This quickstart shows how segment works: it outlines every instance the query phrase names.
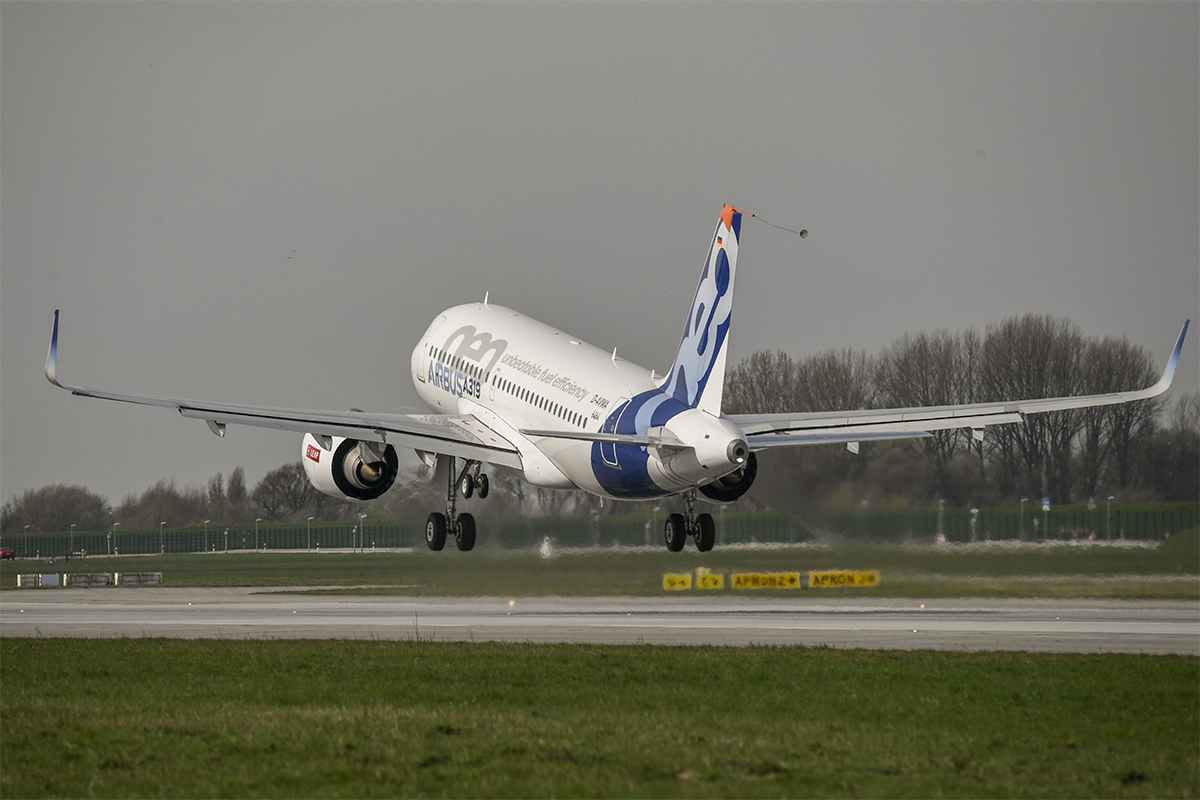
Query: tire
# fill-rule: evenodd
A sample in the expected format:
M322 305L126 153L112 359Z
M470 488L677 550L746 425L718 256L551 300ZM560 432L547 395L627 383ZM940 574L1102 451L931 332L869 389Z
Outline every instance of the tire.
M460 492L464 498L470 498L474 492L474 481L470 475L465 475L460 483Z
M440 551L444 548L447 534L446 518L443 514L435 512L430 514L427 520L426 531L426 538L429 549L433 551Z
M477 494L480 499L486 499L490 490L490 482L488 476L485 474L481 474L478 479L477 484Z
M711 514L703 513L696 517L698 529L698 533L696 541L697 549L701 552L706 552L711 551L715 543L715 524Z
M682 550L686 541L687 535L685 516L677 514L669 514L665 523L664 530L665 542L668 550L672 552L678 552Z
M469 512L458 515L456 523L455 538L457 547L461 551L469 551L473 549L476 539L476 527L474 518Z

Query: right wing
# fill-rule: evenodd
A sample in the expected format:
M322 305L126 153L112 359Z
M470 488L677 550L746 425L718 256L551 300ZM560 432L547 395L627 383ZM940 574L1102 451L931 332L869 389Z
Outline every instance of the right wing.
M56 309L52 337L45 366L46 377L51 383L76 395L136 404L173 408L183 417L205 420L214 433L223 437L227 425L234 424L310 433L319 438L338 436L363 441L380 442L422 451L465 458L520 469L522 460L513 444L472 416L386 414L355 411L321 411L233 405L154 396L103 391L61 383L57 377L57 358L59 311Z
M971 428L979 436L987 426L1020 422L1026 415L1054 411L1117 404L1147 399L1165 392L1172 382L1190 320L1184 323L1161 379L1151 387L1142 390L1080 396L944 406L895 409L869 409L833 412L768 414L734 414L727 417L742 429L752 450L783 446L854 442L887 439L929 437L934 430Z

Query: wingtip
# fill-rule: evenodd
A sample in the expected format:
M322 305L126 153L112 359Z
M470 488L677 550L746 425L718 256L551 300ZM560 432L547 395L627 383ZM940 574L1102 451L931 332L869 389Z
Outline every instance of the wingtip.
M1171 385L1175 373L1177 368L1182 349L1190 323L1190 319L1186 319L1183 325L1161 380L1160 384L1164 390Z
M45 374L48 380L56 386L63 388L56 375L57 359L57 350L59 326L59 309L54 310L54 319L52 335L45 364Z

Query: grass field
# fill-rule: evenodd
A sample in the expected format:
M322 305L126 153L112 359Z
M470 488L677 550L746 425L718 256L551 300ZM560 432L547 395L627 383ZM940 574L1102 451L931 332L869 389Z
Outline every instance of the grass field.
M471 644L318 641L34 640L0 640L1 796L18 797L386 797L731 797L846 796L877 797L1196 797L1200 792L1200 661L1190 657L870 652L825 649Z
M13 590L17 571L112 572L162 571L169 586L356 586L355 592L438 595L652 595L662 593L662 574L705 567L714 571L806 571L821 569L880 569L882 585L871 588L822 589L823 593L913 597L977 596L1199 598L1200 590L1200 549L1193 531L1156 548L1052 547L997 548L868 546L719 549L703 555L691 549L677 554L660 549L572 551L547 561L528 551L430 552L422 548L411 552L349 553L282 553L196 554L100 558L56 562L0 561L0 587Z

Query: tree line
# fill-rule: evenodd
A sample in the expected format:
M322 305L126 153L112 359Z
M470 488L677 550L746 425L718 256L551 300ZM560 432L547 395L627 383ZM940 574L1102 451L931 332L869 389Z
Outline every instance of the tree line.
M924 507L942 498L953 505L1016 502L1021 496L1065 503L1118 493L1126 500L1197 500L1200 490L1200 393L1123 404L1029 415L1018 423L987 428L981 442L968 430L936 431L932 438L862 445L859 456L828 447L803 447L761 454L759 478L772 485L759 487L758 499L789 497L802 502L824 499L890 502ZM757 351L727 373L725 387L726 413L808 412L947 405L1103 393L1146 388L1157 380L1162 367L1145 348L1116 337L1087 337L1067 318L1034 314L1013 317L979 330L921 332L902 335L876 354L852 350L832 350L796 359L782 352Z
M296 461L270 471L252 490L248 490L243 467L234 468L227 479L218 472L202 487L186 486L181 488L172 480L160 480L140 494L130 494L114 507L104 497L81 486L53 485L28 491L4 504L0 517L0 530L6 533L20 532L28 525L30 531L66 531L74 524L77 530L142 530L157 529L162 522L173 528L200 524L206 519L228 524L252 522L257 518L278 522L301 514L323 520L346 518L350 515L350 502L340 502L316 491L309 482L300 462Z

